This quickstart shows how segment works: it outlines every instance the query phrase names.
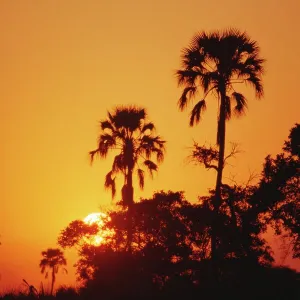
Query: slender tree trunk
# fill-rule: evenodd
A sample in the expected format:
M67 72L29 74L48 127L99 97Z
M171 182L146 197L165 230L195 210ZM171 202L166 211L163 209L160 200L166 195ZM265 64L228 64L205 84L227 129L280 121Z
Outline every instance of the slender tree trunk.
M132 251L132 247L133 229L133 206L134 202L133 195L133 184L132 179L133 173L132 175L132 171L131 167L128 171L127 178L127 190L128 210L128 233L127 231L128 236L127 245L127 249L130 253Z
M53 292L55 280L55 270L53 266L52 271L52 278L51 291L51 295L53 295Z
M220 111L220 115L218 123L218 139L217 141L219 145L219 151L218 168L216 184L216 189L215 187L216 192L215 203L215 208L218 210L221 204L221 192L222 178L224 166L225 145L226 123L226 94L225 87L224 87L221 92L221 100Z
M213 278L216 283L218 282L218 261L219 261L217 248L218 226L219 228L218 220L218 216L219 210L221 203L221 191L222 177L224 165L225 143L226 119L226 102L225 104L226 99L225 86L221 91L221 96L220 113L218 122L218 126L217 141L219 145L219 154L217 175L214 200L213 207L214 205L213 214L212 232L211 245L211 255L213 266Z

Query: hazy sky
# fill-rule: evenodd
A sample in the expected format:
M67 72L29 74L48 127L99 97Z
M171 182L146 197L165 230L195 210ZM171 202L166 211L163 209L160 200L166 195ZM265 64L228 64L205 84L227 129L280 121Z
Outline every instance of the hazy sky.
M188 200L196 201L196 197L214 185L215 173L187 163L186 158L193 141L214 143L216 139L216 100L211 97L202 123L194 129L188 128L188 112L180 113L177 108L177 101L181 92L176 83L174 72L180 65L180 52L196 31L222 29L230 26L245 30L260 44L262 56L267 59L266 74L264 78L265 96L261 101L256 100L251 90L247 90L249 109L246 117L233 120L228 124L227 141L239 142L243 151L225 172L226 177L233 177L240 182L247 180L250 172L260 173L265 155L278 153L291 128L299 119L299 82L300 24L299 20L300 2L296 0L209 1L193 0L120 0L116 1L108 0L0 0L0 102L1 122L0 131L2 143L0 148L1 186L0 232L2 245L0 249L0 289L20 285L22 277L37 285L42 279L38 266L41 250L55 246L58 233L71 221L111 206L110 194L104 191L103 184L104 176L110 168L111 160L97 162L91 168L87 152L95 147L99 120L105 118L107 110L118 104L138 104L146 107L152 121L156 124L159 133L168 141L166 159L154 180L147 179L144 192L136 191L136 198L150 196L154 191L163 189L185 190ZM61 275L60 279L65 282L73 282L72 269L69 276Z

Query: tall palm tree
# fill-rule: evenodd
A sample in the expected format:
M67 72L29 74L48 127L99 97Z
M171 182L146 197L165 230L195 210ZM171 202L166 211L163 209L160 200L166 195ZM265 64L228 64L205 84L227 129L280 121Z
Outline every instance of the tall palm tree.
M225 143L226 121L230 119L233 111L237 116L244 114L247 104L247 100L243 94L236 91L236 87L242 83L249 85L254 89L258 98L263 97L263 88L261 77L264 71L263 67L264 59L260 59L260 50L256 42L250 39L245 32L241 32L235 29L230 29L222 32L199 32L193 38L189 46L183 49L182 56L182 69L176 72L178 81L178 85L184 88L178 103L180 110L184 110L189 102L197 96L201 92L200 100L194 106L190 115L190 127L200 122L202 113L206 110L206 102L209 95L213 94L218 101L218 116L217 133L218 157L217 176L215 190L215 199L214 203L215 219L221 203L221 193L222 177L224 165ZM215 233L212 236L212 257L216 256L216 242Z
M158 170L158 163L162 162L164 158L165 146L165 141L159 136L154 134L155 128L153 123L147 121L147 114L144 108L133 106L128 106L124 107L120 106L115 108L113 112L108 112L107 119L100 122L100 126L101 130L98 139L98 148L90 152L91 163L97 154L102 158L106 158L109 151L116 150L117 152L113 162L111 170L106 174L104 186L112 190L112 197L114 198L116 191L115 179L117 174L123 174L124 182L122 189L122 199L121 204L128 209L129 221L127 245L129 251L131 251L132 236L131 217L132 209L134 202L134 198L133 177L134 173L137 175L140 189L144 189L144 178L145 172L143 168L147 169L152 177L154 171ZM154 155L157 163L151 160Z
M56 275L61 267L66 266L67 264L66 260L62 251L58 249L49 248L41 253L43 257L40 262L41 273L43 274L45 273L45 278L49 277L48 276L48 270L46 273L46 269L50 269L52 277L51 290L51 296L53 293L53 291L56 278ZM66 272L68 271L64 268L62 269Z

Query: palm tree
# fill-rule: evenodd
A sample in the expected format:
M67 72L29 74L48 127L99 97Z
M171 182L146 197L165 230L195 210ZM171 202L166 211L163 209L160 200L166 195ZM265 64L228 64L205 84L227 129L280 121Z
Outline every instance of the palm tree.
M193 38L189 46L183 49L182 58L182 69L176 72L178 84L184 88L178 103L180 110L184 110L189 102L194 98L202 91L202 96L192 109L190 116L190 127L200 122L202 113L206 110L206 100L209 95L213 94L218 101L218 116L217 133L218 157L217 176L215 189L214 214L216 218L221 202L221 194L222 176L224 165L225 143L226 120L230 120L233 111L236 116L243 115L247 106L247 100L243 94L236 91L237 84L243 83L251 86L255 91L258 98L263 97L263 88L261 78L264 71L263 67L264 59L261 59L259 55L260 50L256 42L250 39L245 32L241 32L235 29L230 29L222 32L199 32ZM212 235L212 258L216 256L216 241L215 232Z
M63 253L60 249L57 249L49 248L41 253L43 257L40 262L41 273L43 274L45 273L45 278L49 277L48 276L48 272L44 273L48 267L51 271L52 275L51 292L52 296L54 287L56 276L61 266L66 266L67 263ZM68 271L64 268L62 269L66 272Z
M123 207L127 207L129 217L127 245L129 251L131 251L132 235L132 228L131 223L132 209L134 202L134 198L133 177L134 173L137 175L140 189L144 189L144 177L145 173L143 167L149 171L151 177L153 176L153 172L158 170L158 163L162 162L164 158L165 146L165 141L159 136L154 134L155 128L153 123L147 121L147 114L145 109L140 107L130 106L124 107L120 106L115 108L113 112L108 112L108 118L100 122L100 126L101 130L98 139L98 148L90 152L91 163L97 154L101 158L106 158L109 151L116 150L117 154L114 158L111 170L106 174L104 187L112 190L112 197L114 198L116 191L115 177L119 174L123 174L124 182L122 189L122 199L121 203ZM157 163L151 160L154 155Z

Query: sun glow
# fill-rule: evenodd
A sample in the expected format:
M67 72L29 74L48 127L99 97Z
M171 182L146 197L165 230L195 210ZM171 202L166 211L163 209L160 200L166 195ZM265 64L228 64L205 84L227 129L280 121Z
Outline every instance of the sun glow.
M103 229L105 222L110 220L110 218L107 214L100 212L98 213L92 213L87 216L83 221L87 224L90 225L97 224L99 228L99 230L98 234L91 237L87 240L93 245L98 246L105 243L109 237L110 237L114 234L111 230Z

